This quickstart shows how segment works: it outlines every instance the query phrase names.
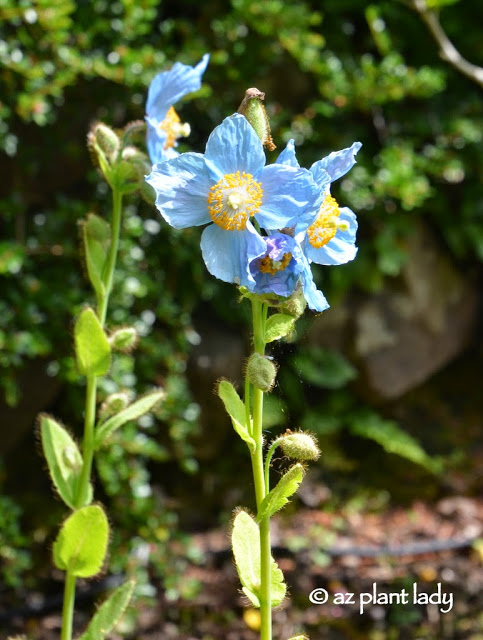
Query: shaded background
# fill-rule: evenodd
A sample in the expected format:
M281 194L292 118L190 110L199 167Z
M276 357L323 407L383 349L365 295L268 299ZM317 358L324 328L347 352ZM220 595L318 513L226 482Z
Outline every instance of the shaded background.
M479 281L483 253L482 132L481 86L442 60L424 22L408 4L392 1L328 0L324 3L240 0L199 2L2 0L0 4L0 389L0 574L0 607L11 612L31 593L56 595L61 585L51 573L47 551L65 511L53 497L36 442L35 419L40 410L52 413L79 434L84 392L72 358L72 320L90 294L79 257L78 222L89 211L109 213L109 192L91 165L84 139L91 124L99 119L116 128L143 116L147 86L154 75L177 60L195 65L206 51L212 53L202 89L176 107L193 132L179 149L202 151L210 131L237 108L248 86L264 90L277 150L269 156L272 162L289 138L295 138L299 160L305 166L359 139L363 144L355 166L332 190L338 201L359 214L358 257L352 264L333 268L313 267L316 280L332 307L319 317L304 315L292 340L272 349L280 367L279 382L267 405L266 422L272 435L301 425L317 435L324 455L311 471L300 497L300 522L290 508L281 520L298 535L290 544L281 533L280 548L287 551L294 604L306 609L309 586L296 579L307 572L317 580L341 580L326 550L345 535L354 545L367 520L349 526L351 514L377 514L372 541L383 544L405 529L393 514L428 524L407 537L471 539L481 536L481 315ZM196 573L195 565L233 568L225 557L226 538L219 543L220 561L209 538L192 539L227 525L233 506L252 503L250 469L244 448L232 431L212 390L220 375L237 381L248 350L248 312L232 286L211 279L200 258L198 228L181 232L167 227L153 207L133 197L127 206L109 325L134 324L143 337L135 356L118 356L110 379L102 382L100 399L118 389L144 390L162 384L170 395L155 417L127 427L97 462L97 495L108 507L114 527L111 561L114 572L134 572L140 581L139 611L164 594L168 622L189 629L197 618L172 613L200 597L208 576ZM469 576L481 557L477 543L441 564L468 564L468 575L454 575L463 605L451 629L438 627L428 612L385 610L360 633L383 633L382 637L478 637L478 607ZM433 0L447 33L465 57L482 66L481 7L470 0ZM429 555L428 585L441 580L440 559ZM360 592L364 573L358 565L351 579ZM338 637L359 637L349 621ZM312 637L324 637L320 620L314 619ZM334 626L339 614L328 611L322 623ZM198 637L217 637L216 625ZM211 612L217 605L216 596L205 605Z

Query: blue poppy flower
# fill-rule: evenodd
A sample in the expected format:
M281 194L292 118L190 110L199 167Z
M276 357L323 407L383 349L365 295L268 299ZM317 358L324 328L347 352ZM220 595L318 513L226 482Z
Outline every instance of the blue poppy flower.
M330 184L347 173L355 163L355 157L362 144L356 141L351 147L330 154L322 160L316 162L311 166L310 170L320 190L321 198L314 213L312 221L307 225L307 218L298 223L295 230L296 236L303 246L306 256L313 262L324 265L337 265L346 263L354 259L358 249L355 245L357 226L357 219L354 213L347 207L339 207L338 203L330 194ZM294 141L290 140L285 149L280 155L276 162L295 167L299 166L295 153Z
M178 62L174 64L170 71L162 72L155 76L149 87L146 108L147 134L147 144L150 157L153 164L169 159L178 155L174 148L176 147L178 138L188 136L190 132L190 127L188 123L181 123L180 119L173 106L182 96L197 90L201 87L201 79L209 60L209 54L205 54L200 62L194 67L189 66Z
M309 170L279 164L265 165L266 160L262 144L252 127L243 115L235 114L225 119L210 135L204 154L189 152L155 166L146 180L156 190L156 205L164 219L178 229L208 224L201 237L202 254L209 272L223 281L232 282L251 288L255 282L249 267L250 261L265 252L265 242L256 229L254 223L265 229L278 229L293 226L311 212L320 193Z
M255 283L251 289L251 293L266 294L272 293L284 297L289 297L294 291L300 282L309 307L313 310L321 312L329 307L327 301L322 293L318 291L314 282L309 263L297 241L291 236L278 232L263 238L265 245L265 251L250 261L250 270Z

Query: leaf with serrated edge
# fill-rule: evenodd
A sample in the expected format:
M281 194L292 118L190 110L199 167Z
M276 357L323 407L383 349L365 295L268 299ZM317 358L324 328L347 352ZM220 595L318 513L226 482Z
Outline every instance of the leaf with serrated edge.
M90 281L98 295L102 296L105 292L105 288L102 276L106 262L111 241L111 229L109 223L94 214L89 214L86 221L82 222L82 228L87 269Z
M255 440L249 434L246 423L246 416L245 405L232 384L226 380L222 380L218 386L218 394L224 405L227 412L231 418L234 429L238 434L247 444L251 452L254 453L256 448Z
M261 573L260 550L260 538L259 527L251 516L243 510L236 515L233 525L232 536L232 545L235 562L243 591L255 607L260 607L260 577ZM271 607L278 606L286 596L286 586L283 580L283 575L272 557L271 566Z
M110 367L110 358L111 352L108 340L97 316L92 308L88 307L83 310L77 319L74 330L75 348L78 367L80 373L86 376L102 376L106 374Z
M293 330L295 321L294 317L290 315L277 313L271 316L267 320L265 330L265 342L268 343L282 338L289 334Z
M99 449L107 438L120 427L127 422L135 420L152 410L166 395L164 390L159 390L145 395L140 398L127 407L98 426L95 433L94 444L95 450Z
M296 492L304 476L304 467L299 463L292 466L281 478L276 486L265 496L260 505L257 520L259 521L265 517L270 517L288 503L288 498Z
M99 608L90 622L87 629L77 640L103 640L119 621L126 609L132 596L136 581L130 580L117 588Z
M53 556L56 567L69 572L76 577L88 578L96 575L101 571L106 555L109 536L109 527L106 515L100 505L90 505L73 512L64 522L53 546Z
M77 484L82 470L83 460L76 443L64 427L46 414L40 416L40 431L43 450L48 466L51 478L62 500L72 509L76 508L76 502ZM89 483L87 505L92 501L92 487Z

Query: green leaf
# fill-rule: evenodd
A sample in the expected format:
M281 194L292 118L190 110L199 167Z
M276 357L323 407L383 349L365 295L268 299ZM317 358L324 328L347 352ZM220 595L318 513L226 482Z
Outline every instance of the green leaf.
M78 368L80 373L86 376L101 376L106 374L110 367L110 345L99 320L92 308L88 307L82 311L76 322L74 332L75 346Z
M62 500L72 509L76 509L76 501L77 485L82 470L83 460L76 443L64 427L63 427L52 418L43 414L40 418L40 429L42 446L52 480ZM89 483L88 498L88 504L92 499L92 487Z
M265 342L268 343L282 338L289 334L294 329L295 319L292 315L277 313L268 318L265 329Z
M76 577L93 577L101 571L106 556L109 534L109 527L106 515L100 505L89 505L76 511L65 520L53 546L53 556L56 567L68 571Z
M361 415L357 416L349 426L352 433L360 437L370 439L378 443L386 451L400 456L426 469L432 473L439 473L441 470L441 462L439 458L432 458L426 453L415 439L409 434L400 428L395 422L381 418L377 414L368 412Z
M244 593L255 607L260 607L261 566L260 561L260 538L259 527L251 516L243 510L237 514L233 524L232 539L232 545L235 562ZM271 563L271 607L278 606L284 600L286 593L286 586L283 580L282 572L272 558Z
M298 463L290 468L281 478L276 487L269 492L262 501L260 505L257 517L259 521L265 517L270 517L288 503L288 498L296 492L303 479L304 473L304 468L302 464Z
M135 420L152 410L156 404L165 398L166 393L162 389L145 395L127 407L98 426L95 433L94 444L95 451L101 447L105 440L115 431L120 427L127 422Z
M119 621L126 609L132 596L136 581L130 580L117 588L99 608L93 617L86 630L77 640L103 640Z
M83 236L86 262L89 278L98 296L103 296L105 293L105 287L102 276L107 259L109 249L111 242L111 229L109 224L100 217L93 214L89 214L86 221L82 225Z
M342 354L334 350L323 349L315 347L315 348L301 350L292 360L293 365L304 381L322 388L338 389L344 386L357 375L356 369L352 366Z
M255 441L250 435L247 426L245 405L232 384L226 380L222 380L218 386L218 394L223 403L228 414L230 415L234 429L238 434L247 444L251 452L254 453L256 449L256 445Z

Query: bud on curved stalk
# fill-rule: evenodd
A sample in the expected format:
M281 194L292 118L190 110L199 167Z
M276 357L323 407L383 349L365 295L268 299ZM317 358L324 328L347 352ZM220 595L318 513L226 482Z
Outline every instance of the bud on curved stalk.
M265 392L269 392L273 387L276 379L277 367L271 359L258 353L253 353L248 360L246 372L248 379L253 386Z
M279 441L279 445L285 455L291 458L304 461L314 461L318 459L321 453L315 438L310 434L306 432L295 432L281 437Z
M115 415L124 409L129 405L130 399L128 393L124 392L117 392L109 395L103 403L100 408L99 415L100 420L103 421L112 416Z
M266 150L273 151L276 147L271 136L269 120L264 106L261 102L265 99L265 94L256 88L247 89L244 97L238 109L238 113L242 113L254 129L261 141Z
M138 341L138 335L136 329L133 327L123 327L116 330L109 336L108 340L110 345L113 350L129 353L134 349Z
M109 165L116 161L121 146L119 138L115 131L103 123L100 122L93 125L87 137L89 151L93 154L97 163L101 164L101 169L103 168L100 159L101 154Z

